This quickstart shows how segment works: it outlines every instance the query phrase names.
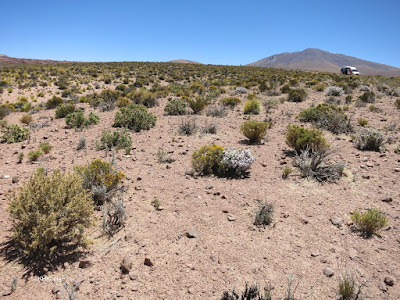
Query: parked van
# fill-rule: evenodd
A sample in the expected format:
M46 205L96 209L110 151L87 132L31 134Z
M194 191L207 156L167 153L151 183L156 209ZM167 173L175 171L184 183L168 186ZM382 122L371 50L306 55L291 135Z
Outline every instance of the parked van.
M341 73L347 75L360 75L360 73L355 67L347 66L343 66L341 69Z

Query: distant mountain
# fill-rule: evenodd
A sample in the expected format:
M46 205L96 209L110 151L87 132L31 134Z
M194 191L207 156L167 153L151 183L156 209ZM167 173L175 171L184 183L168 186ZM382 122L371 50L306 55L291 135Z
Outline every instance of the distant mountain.
M67 61L46 60L36 59L18 58L10 57L6 55L2 54L0 54L0 65L11 64L49 64L62 63L66 63Z
M195 61L194 61L182 59L176 59L178 60L172 60L167 62L170 63L175 63L190 64L203 64Z
M375 75L396 76L400 76L400 68L378 63L372 62L341 54L336 54L317 49L310 48L299 52L276 54L250 64L248 66L264 67L288 69L312 70L326 72L332 72L339 73L342 66L347 66L347 65L356 67L362 75Z

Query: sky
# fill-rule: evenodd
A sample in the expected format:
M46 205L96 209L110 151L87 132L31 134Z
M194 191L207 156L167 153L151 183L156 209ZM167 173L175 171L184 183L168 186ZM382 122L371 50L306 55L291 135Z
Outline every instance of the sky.
M159 1L150 0L142 1L63 0L39 1L13 1L2 1L0 17L0 53L13 57L78 61L166 61L176 59L187 59L209 64L244 65L272 55L287 52L301 51L307 48L316 48L334 53L339 53L394 66L400 67L400 0L328 0L226 1L211 0Z

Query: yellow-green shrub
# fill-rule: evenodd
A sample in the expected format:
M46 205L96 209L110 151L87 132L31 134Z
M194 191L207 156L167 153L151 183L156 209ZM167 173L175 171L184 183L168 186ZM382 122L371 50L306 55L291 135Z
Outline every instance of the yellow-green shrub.
M266 130L271 127L270 126L271 124L267 122L261 122L250 120L242 124L241 128L240 129L243 135L247 137L251 143L259 142L264 138L266 134Z
M27 114L23 115L20 119L21 123L27 124L27 125L31 123L33 119L32 116L33 115Z
M3 133L1 142L11 143L15 143L23 141L29 138L30 132L29 128L21 127L15 124L10 124L12 125L7 125L0 131Z
M83 187L79 177L67 173L63 173L56 171L51 175L47 175L43 169L38 169L16 194L11 195L9 210L13 219L13 237L21 246L26 255L46 254L50 254L72 244L86 246L87 241L84 235L85 229L92 225L93 207L90 195Z
M361 213L357 211L350 216L354 223L365 236L369 237L371 236L382 228L387 225L387 219L384 213L377 209L370 209L365 213Z
M286 139L286 143L291 147L298 153L302 150L304 150L307 148L311 148L315 150L323 150L329 146L326 140L323 136L322 131L315 129L310 130L300 126L292 125L288 125L287 128Z
M250 99L252 100L247 100L244 104L244 110L243 108L244 114L251 114L258 115L260 112L261 103L258 99L254 98Z
M193 152L192 159L192 165L195 170L200 173L205 175L214 173L216 175L219 171L220 165L223 155L225 148L215 145L204 145L198 150Z

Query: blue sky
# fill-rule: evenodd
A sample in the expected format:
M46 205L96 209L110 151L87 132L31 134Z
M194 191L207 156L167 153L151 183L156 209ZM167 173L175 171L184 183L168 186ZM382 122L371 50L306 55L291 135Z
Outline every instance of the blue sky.
M118 1L52 0L54 1L3 1L1 5L0 29L0 53L15 57L82 61L166 61L179 58L199 61L203 63L237 65L250 63L274 54L304 50L306 48L317 48L331 52L349 55L368 60L400 67L400 1L354 0L344 0L242 1L195 0L175 1Z

